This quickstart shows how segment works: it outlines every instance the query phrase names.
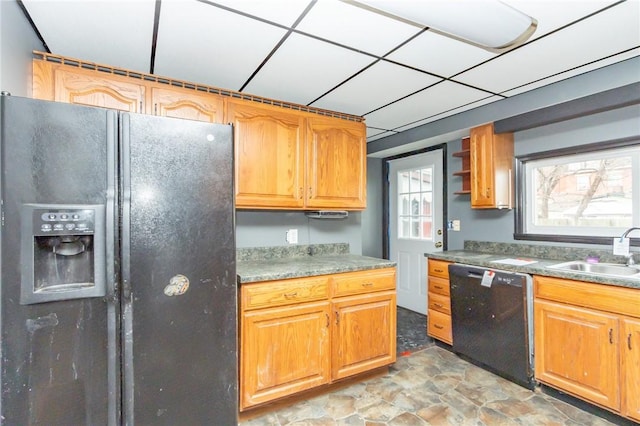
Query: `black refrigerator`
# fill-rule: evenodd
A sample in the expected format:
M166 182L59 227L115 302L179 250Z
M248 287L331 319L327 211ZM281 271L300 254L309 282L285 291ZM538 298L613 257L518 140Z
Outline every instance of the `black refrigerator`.
M233 186L233 151L231 126L119 112L106 109L28 99L3 95L0 100L1 178L1 280L0 284L1 378L0 423L8 425L235 425L237 421L237 312Z

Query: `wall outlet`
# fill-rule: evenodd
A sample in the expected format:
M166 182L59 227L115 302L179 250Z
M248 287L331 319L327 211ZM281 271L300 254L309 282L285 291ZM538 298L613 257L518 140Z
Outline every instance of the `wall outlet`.
M286 231L286 235L285 239L288 244L297 244L298 242L298 229L290 229Z

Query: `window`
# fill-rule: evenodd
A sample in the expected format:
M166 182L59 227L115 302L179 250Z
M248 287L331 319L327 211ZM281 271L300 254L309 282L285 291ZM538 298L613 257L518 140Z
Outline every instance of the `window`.
M432 231L433 217L432 213L433 179L433 167L417 169L398 171L398 238L433 240Z
M516 239L561 241L611 244L611 237L622 235L623 231L633 226L640 226L640 141L637 139L587 145L570 149L552 151L516 159L518 182L518 207L516 215Z

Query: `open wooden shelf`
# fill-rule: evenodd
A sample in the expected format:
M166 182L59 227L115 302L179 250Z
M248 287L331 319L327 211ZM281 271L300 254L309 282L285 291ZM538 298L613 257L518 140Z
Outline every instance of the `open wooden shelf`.
M457 195L461 195L470 194L471 190L470 171L470 137L462 138L462 149L452 154L455 157L461 158L462 163L461 170L453 173L453 175L462 177L461 190L453 192Z

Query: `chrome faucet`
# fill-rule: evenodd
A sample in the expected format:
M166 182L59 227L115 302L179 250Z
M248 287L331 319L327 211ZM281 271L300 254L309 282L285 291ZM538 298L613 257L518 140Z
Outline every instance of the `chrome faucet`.
M626 264L627 266L631 266L635 265L634 256L633 258L634 254L633 252L629 252L627 256L627 260ZM620 238L621 240L627 237L628 234L634 230L640 230L640 227L631 227L624 232Z

